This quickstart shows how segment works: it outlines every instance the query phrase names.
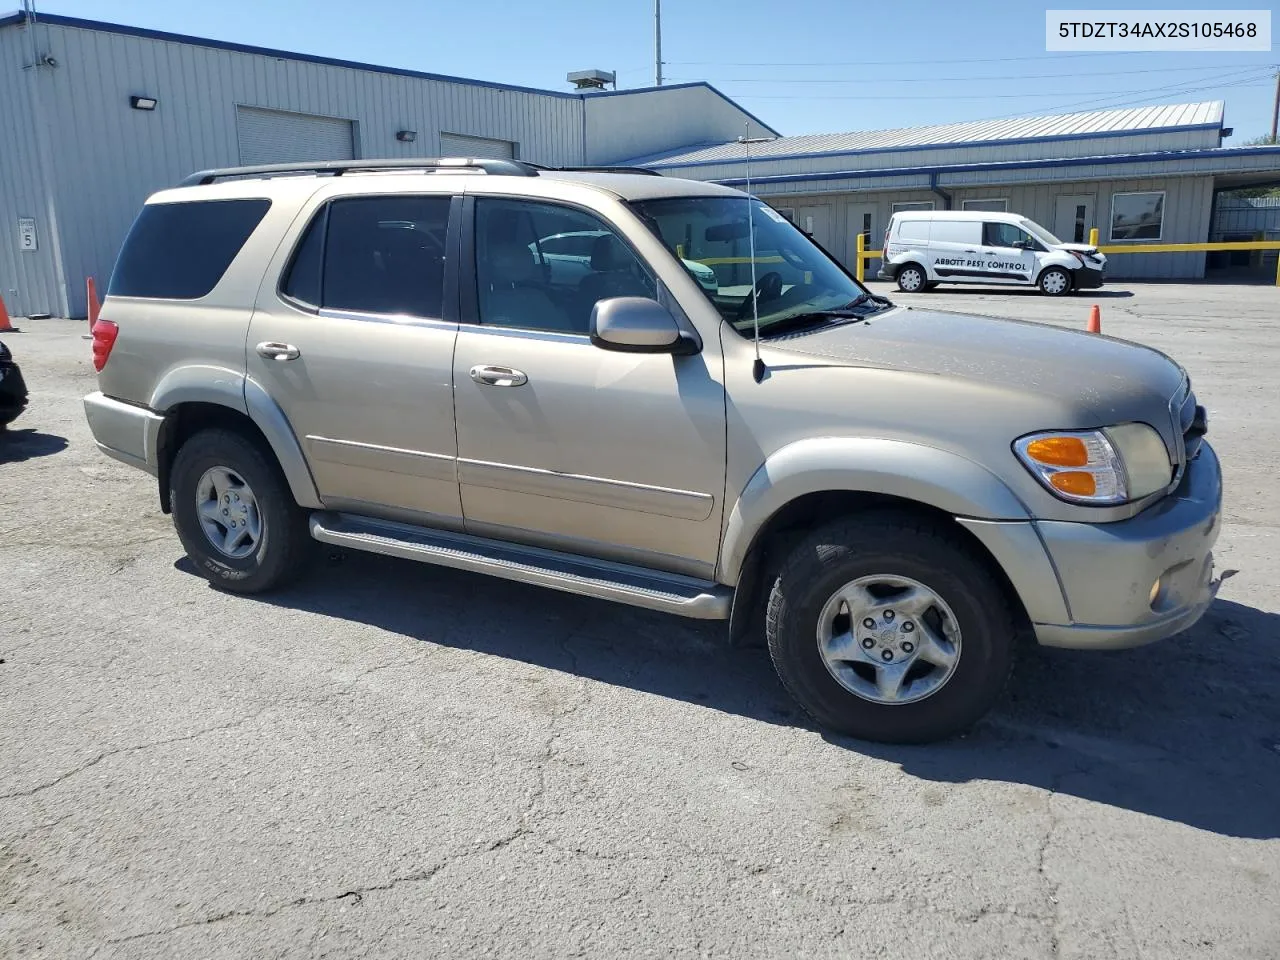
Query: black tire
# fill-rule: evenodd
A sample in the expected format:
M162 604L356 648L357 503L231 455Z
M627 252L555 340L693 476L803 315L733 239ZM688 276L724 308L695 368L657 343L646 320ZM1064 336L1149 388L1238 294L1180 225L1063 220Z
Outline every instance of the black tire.
M986 564L951 528L910 514L855 515L818 528L794 548L773 585L766 613L766 635L772 660L784 687L821 726L856 738L889 743L924 743L960 734L983 716L999 697L1011 671L1018 627L1008 595ZM895 704L878 703L853 693L828 671L817 641L818 617L827 601L839 588L861 577L884 575L910 578L930 588L951 608L961 632L960 654L950 677L933 693L918 701Z
M184 549L198 571L215 586L231 592L248 594L263 592L286 582L304 568L310 545L305 512L298 507L274 458L256 441L229 429L213 428L194 433L179 449L170 472L170 499L175 527ZM219 551L206 535L197 512L197 486L207 470L222 466L243 479L253 492L261 522L261 534L252 554L236 559Z
M1050 267L1043 270L1037 281L1037 285L1041 293L1047 296L1063 296L1071 292L1073 285L1073 279L1070 272L1060 267ZM1056 281L1060 277L1061 287ZM1055 280L1049 280L1052 276ZM1052 285L1053 289L1049 289Z
M922 292L928 289L929 282L926 270L918 264L913 262L902 265L897 274L897 284L900 291L909 293Z

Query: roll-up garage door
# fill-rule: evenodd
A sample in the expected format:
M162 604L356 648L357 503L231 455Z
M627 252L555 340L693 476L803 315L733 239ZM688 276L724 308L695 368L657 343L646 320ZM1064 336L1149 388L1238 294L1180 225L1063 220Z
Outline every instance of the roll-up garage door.
M248 107L237 106L237 130L241 163L247 165L298 161L354 159L353 123L349 120Z
M509 141L447 133L441 132L440 137L440 155L446 157L468 157L513 159L515 155L515 144Z

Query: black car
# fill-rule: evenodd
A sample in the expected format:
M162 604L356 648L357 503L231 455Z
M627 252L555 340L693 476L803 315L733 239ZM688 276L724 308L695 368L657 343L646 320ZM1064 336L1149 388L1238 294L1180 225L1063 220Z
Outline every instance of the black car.
M10 423L24 411L27 403L28 393L21 371L12 358L11 352L4 343L0 341L0 429Z

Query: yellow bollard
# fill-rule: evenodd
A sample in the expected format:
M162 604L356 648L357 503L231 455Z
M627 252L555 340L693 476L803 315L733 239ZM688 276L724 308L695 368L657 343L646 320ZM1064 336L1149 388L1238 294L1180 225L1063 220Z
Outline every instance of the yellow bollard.
M1277 253L1276 286L1280 288L1280 250L1278 250Z
M856 278L860 283L864 281L865 273L865 262L864 258L865 250L865 237L863 233L859 232L856 237L855 244L855 274Z
M1099 232L1097 227L1091 227L1089 234L1089 242L1090 246L1097 247L1099 243Z

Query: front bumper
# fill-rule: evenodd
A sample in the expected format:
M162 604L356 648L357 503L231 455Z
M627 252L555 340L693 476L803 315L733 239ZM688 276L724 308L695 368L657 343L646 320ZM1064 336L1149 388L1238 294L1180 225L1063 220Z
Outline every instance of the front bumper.
M1213 548L1220 531L1222 487L1219 462L1209 443L1203 443L1198 456L1188 464L1181 483L1172 494L1129 520L1100 524L1042 521L1034 523L1058 575L1071 622L1033 624L1038 641L1047 646L1089 649L1118 649L1153 642L1183 631L1197 622L1215 598L1220 581L1213 579ZM1150 602L1151 589L1159 578L1160 586L1154 603Z
M1093 289L1102 287L1104 282L1104 270L1100 268L1094 268L1081 266L1074 271L1075 278L1074 283L1076 289Z
M156 475L158 467L157 451L160 428L164 421L163 417L147 408L121 402L96 391L84 397L83 402L88 423L100 450L115 459Z

